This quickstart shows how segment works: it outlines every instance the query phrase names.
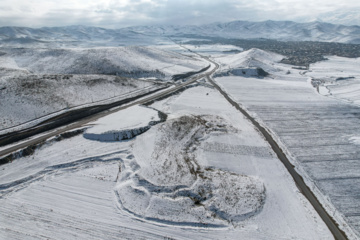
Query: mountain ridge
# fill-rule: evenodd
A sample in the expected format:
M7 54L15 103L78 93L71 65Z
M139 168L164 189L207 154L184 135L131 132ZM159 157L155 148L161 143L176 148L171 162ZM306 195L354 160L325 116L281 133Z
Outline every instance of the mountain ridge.
M223 23L217 23L201 25L197 26L193 25L180 27L164 26L158 26L157 32L163 31L163 34L168 35L194 34L195 33L200 36L246 39L257 38L265 38L286 41L317 41L330 42L353 43L360 43L360 26L348 26L317 21L305 23L300 23L289 21L275 21L269 20L267 21L259 22L239 21L235 21ZM149 33L154 32L154 25L150 28L146 26L125 28L138 32Z
M183 26L169 25L165 25L139 26L115 29L110 29L99 27L76 25L61 27L45 27L39 28L17 27L0 27L0 46L5 47L13 43L22 44L42 44L46 46L55 42L61 42L65 45L76 42L80 43L87 42L95 46L116 46L120 41L124 46L129 42L136 43L136 39L141 39L141 41L150 41L151 39L171 37L182 37L186 35L193 35L207 37L216 37L240 39L246 39L261 38L285 41L309 41L332 42L360 44L360 26L355 25L351 26L322 22L318 21L303 23L299 23L291 21L275 21L270 20L262 22L236 21L222 23L215 23L200 25L187 25ZM152 42L160 42L156 40Z

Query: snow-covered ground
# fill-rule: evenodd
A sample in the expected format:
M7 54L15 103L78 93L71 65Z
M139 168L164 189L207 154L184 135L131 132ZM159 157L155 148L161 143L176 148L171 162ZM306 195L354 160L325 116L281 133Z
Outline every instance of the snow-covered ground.
M308 202L299 191L286 169L271 151L269 146L244 116L235 109L214 89L201 86L190 88L182 93L152 104L152 108L168 113L168 121L153 126L146 132L131 140L106 142L89 140L80 135L60 141L49 141L38 149L31 156L20 158L0 167L0 222L0 238L7 239L67 239L71 238L84 239L165 239L227 239L332 239L332 235ZM87 131L103 132L130 129L134 127L132 119L135 115L140 126L148 123L157 111L142 107L134 107L125 114L119 113L111 115L87 126Z
M5 54L0 56L0 106L1 110L0 121L0 131L5 129L23 124L34 119L43 117L42 121L61 112L67 111L71 108L99 104L110 103L145 93L163 87L152 80L170 81L173 75L196 71L200 70L208 66L208 62L201 60L197 55L189 56L171 51L154 47L119 47L117 48L75 49L1 49ZM38 122L22 125L22 128L32 126ZM13 131L13 128L6 131Z
M51 139L40 146L32 155L16 159L0 168L0 239L240 239L333 239L332 235L311 205L299 191L290 175L263 138L248 120L234 108L214 89L204 83L155 103L149 107L135 106L107 116L84 127L84 133L68 139ZM221 65L215 79L231 97L242 105L269 130L328 211L339 223L351 239L356 239L360 231L359 171L360 107L337 100L345 99L356 103L355 94L351 95L349 89L357 84L359 74L356 69L359 60L329 57L330 61L312 64L308 73L279 62L284 56L256 49L237 53L238 48L230 46L179 46L172 43L164 46L90 49L34 50L8 50L6 55L0 56L0 104L11 113L10 106L24 106L32 101L46 101L44 107L51 102L52 109L62 102L59 96L63 97L65 107L97 101L138 90L157 87L152 81L100 75L114 69L120 74L129 73L136 77L153 77L168 80L171 75L201 69L209 64L185 48L211 57ZM336 99L320 95L311 84L310 76L314 79L325 79L327 83L333 81L339 85L326 85ZM39 115L34 105L24 109ZM82 71L93 71L94 75L76 75ZM169 115L164 123L161 112ZM72 95L61 89L69 89L76 94ZM336 90L335 86L342 86L345 90ZM42 98L36 94L53 97Z
M132 138L137 136L150 129L152 125L154 125L162 121L166 120L166 116L161 117L162 113L152 110L154 109L138 106L134 106L102 118L92 124L94 126L86 130L84 137L88 139L100 141L118 141Z
M358 139L360 135L359 120L360 110L358 106L321 95L316 91L307 75L317 78L333 78L354 76L353 82L357 80L357 59L353 60L331 57L329 61L315 64L310 67L311 71L304 75L303 71L294 69L289 65L276 63L277 57L271 62L262 51L263 58L259 56L257 49L254 56L245 54L246 52L235 55L227 62L230 66L235 62L245 63L255 58L260 61L255 61L255 66L272 66L275 70L268 69L270 74L266 78L235 76L223 76L215 79L234 100L239 103L266 128L271 132L296 167L297 171L305 178L307 183L328 211L346 232L350 239L358 239L360 232L360 221L359 180L360 176L359 167L360 151L359 153ZM337 91L334 98L340 98ZM246 64L240 64L241 67L246 67ZM339 81L339 86L343 86Z
M275 73L283 71L287 72L289 68L285 66L277 65L275 67L274 62L282 60L284 56L274 53L265 51L258 49L254 48L240 53L230 55L220 56L216 56L215 58L217 62L220 66L215 76L226 76L233 75L245 77L263 77L270 73Z
M319 81L319 92L326 96L332 97L350 102L355 104L360 105L360 58L356 58L354 59L335 56L327 56L328 60L316 63L315 64L311 64L309 70L306 75L311 77L315 81Z

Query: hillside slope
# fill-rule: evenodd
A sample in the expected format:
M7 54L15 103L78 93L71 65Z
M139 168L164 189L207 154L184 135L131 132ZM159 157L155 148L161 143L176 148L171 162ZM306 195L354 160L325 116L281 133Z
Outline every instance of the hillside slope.
M175 74L184 73L196 70L197 71L207 66L206 62L180 54L151 47L119 47L115 48L76 49L3 49L4 55L0 56L0 67L8 69L27 70L32 73L43 74L102 74L119 75L125 77L156 77L164 80L168 80Z
M259 49L254 48L237 54L232 55L228 55L217 57L216 60L220 65L220 69L215 75L216 77L233 75L247 77L262 77L266 76L270 73L275 73L281 71L287 71L288 69L283 68L277 64L275 65L276 62L280 62L284 57L284 56L271 52L266 51Z
M177 53L149 47L120 47L118 48L74 49L1 49L4 53L0 58L0 104L1 112L0 121L1 125L0 130L18 125L36 118L43 117L55 112L66 111L70 108L84 106L108 103L145 93L164 86L153 81L155 78L158 82L171 80L173 75L182 74L200 70L208 66L207 62Z

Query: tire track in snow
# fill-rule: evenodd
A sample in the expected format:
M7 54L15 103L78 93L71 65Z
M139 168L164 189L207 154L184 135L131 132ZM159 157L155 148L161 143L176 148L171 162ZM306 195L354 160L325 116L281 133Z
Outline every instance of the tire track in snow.
M119 151L91 157L79 159L71 162L65 163L49 166L35 174L26 177L9 183L0 184L0 199L6 195L12 192L17 191L26 187L32 183L39 181L45 177L50 175L59 174L66 172L72 172L76 171L92 166L97 163L106 163L117 162L122 161L121 157L115 155L125 154L130 153L126 150L121 150L123 151Z

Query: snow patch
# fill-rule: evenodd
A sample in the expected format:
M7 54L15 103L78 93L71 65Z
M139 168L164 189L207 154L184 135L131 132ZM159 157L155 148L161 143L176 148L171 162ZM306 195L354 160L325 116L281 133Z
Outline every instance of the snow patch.
M360 145L360 136L354 136L349 138L350 142L354 143L352 144Z
M155 125L161 122L165 121L167 116L165 114L150 108L142 106L134 106L115 113L101 118L95 122L91 123L91 125L95 125L87 130L83 135L86 139L92 140L103 141L119 141L124 140L131 139L145 132L151 128L151 126Z

